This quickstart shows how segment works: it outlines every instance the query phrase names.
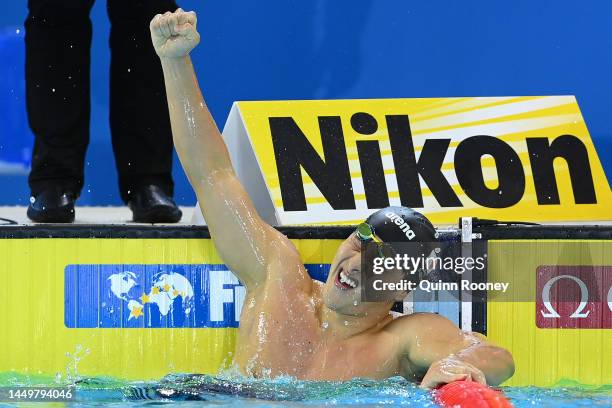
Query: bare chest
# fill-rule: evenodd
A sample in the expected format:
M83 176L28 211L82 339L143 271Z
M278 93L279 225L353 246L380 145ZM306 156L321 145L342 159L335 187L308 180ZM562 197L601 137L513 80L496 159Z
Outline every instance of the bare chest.
M245 374L257 377L288 375L301 379L322 380L339 380L357 377L372 378L385 378L398 374L399 366L393 346L385 342L382 335L363 335L343 341L330 340L327 330L317 317L315 301L307 296L298 296L288 303L281 302L272 295L246 299L241 317L241 323L238 335L235 360L239 367Z
M399 362L393 348L379 341L380 337L364 335L359 337L339 342L331 342L323 341L319 346L311 362L305 378L315 380L347 380L356 377L378 379L386 378L399 374Z
M316 307L314 301L311 297L299 294L294 294L291 299L284 298L282 293L271 291L271 293L261 293L256 297L247 298L243 307L237 340L235 361L245 374L259 377L266 376L289 375L298 377L306 370L316 350L320 337L320 324L316 316Z

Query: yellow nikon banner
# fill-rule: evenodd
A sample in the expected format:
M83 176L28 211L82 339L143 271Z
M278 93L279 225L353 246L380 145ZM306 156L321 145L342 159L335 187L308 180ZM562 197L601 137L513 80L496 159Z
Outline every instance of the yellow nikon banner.
M444 98L363 100L236 102L223 131L237 172L260 212L268 222L280 225L313 224L350 224L364 219L375 209L391 205L403 205L423 211L435 224L455 224L459 216L474 216L504 220L549 221L612 220L612 193L576 100L573 96L535 96L528 97Z

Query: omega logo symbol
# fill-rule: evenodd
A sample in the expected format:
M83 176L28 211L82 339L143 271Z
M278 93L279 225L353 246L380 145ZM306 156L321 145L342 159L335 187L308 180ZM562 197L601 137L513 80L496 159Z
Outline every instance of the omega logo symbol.
M547 311L542 310L540 311L543 317L548 318L559 318L561 317L552 304L550 300L550 293L552 288L555 283L562 279L569 279L575 282L579 286L581 293L581 297L580 302L577 308L569 317L572 318L585 318L589 316L590 311L586 310L588 303L589 291L585 282L581 279L572 275L559 275L548 280L542 290L542 299L544 306ZM608 290L606 299L608 307L612 312L612 285Z
M612 265L540 265L536 270L536 300L535 304L536 326L542 329L612 329Z
M570 275L561 275L552 278L546 282L542 290L542 298L544 305L548 312L541 311L543 317L548 318L559 318L561 317L550 302L550 292L554 284L561 279L569 279L574 281L580 286L581 296L579 307L570 315L570 318L585 318L589 315L590 311L583 312L587 305L589 292L585 283L578 277ZM610 297L612 292L608 292L608 305L611 306Z

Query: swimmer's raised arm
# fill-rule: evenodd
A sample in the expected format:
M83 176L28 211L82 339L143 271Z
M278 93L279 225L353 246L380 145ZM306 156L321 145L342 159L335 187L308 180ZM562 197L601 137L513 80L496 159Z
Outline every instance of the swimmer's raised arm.
M399 353L403 355L402 362L403 374L410 373L411 380L422 376L421 387L426 388L434 388L440 385L460 380L467 380L495 386L500 384L512 376L514 372L514 364L512 356L507 350L490 344L483 338L476 334L463 332L446 318L435 314L423 313L416 313L396 320L389 326L389 331L399 338L397 342L400 348Z
M300 263L299 255L288 239L261 219L244 189L235 175L227 148L202 96L189 54L199 42L200 37L196 27L197 21L195 13L179 9L175 12L155 16L150 25L153 45L160 58L164 74L174 143L182 165L195 191L215 245L224 263L250 288L266 279L269 266L279 259Z

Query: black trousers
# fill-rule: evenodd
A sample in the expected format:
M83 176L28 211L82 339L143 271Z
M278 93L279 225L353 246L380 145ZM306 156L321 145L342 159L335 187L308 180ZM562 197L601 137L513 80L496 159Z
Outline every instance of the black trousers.
M92 26L89 16L94 0L28 0L29 14L26 21L26 89L29 124L35 136L35 141L29 183L33 196L46 187L56 185L69 188L79 194L83 186L84 160L89 138L90 112L90 51L92 35ZM171 174L173 145L162 70L152 45L149 32L149 22L155 14L175 10L177 6L174 0L107 0L108 13L111 23L110 124L121 198L128 202L130 192L139 185L158 184L172 196L174 187ZM91 163L90 165L105 168L111 163Z

